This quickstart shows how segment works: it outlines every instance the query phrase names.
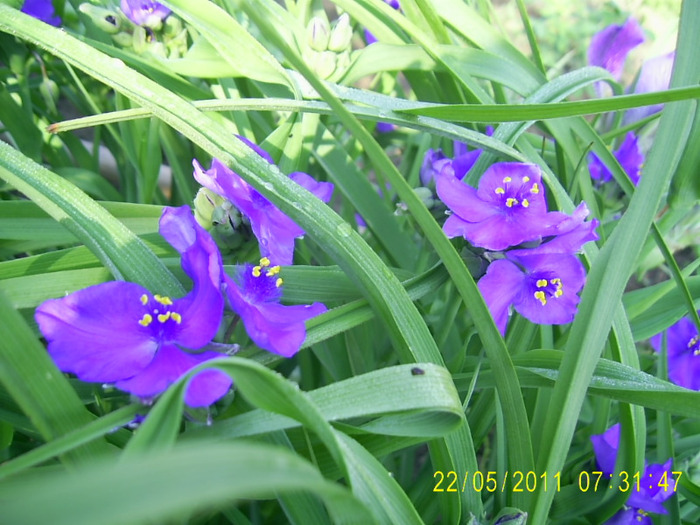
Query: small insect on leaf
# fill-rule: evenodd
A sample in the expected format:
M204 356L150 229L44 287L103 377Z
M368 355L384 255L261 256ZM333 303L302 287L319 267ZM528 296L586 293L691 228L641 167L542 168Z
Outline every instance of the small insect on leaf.
M411 374L414 376L420 375L424 375L425 373L426 372L422 369L417 367L415 367L411 369Z

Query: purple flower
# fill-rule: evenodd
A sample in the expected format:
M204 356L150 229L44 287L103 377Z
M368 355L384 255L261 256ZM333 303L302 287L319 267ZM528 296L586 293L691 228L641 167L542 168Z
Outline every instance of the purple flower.
M692 321L687 316L667 329L667 350L669 379L676 384L692 390L700 390L700 334ZM661 352L662 334L657 334L651 338L650 342L656 351Z
M635 185L638 184L642 166L645 160L645 156L641 152L637 139L633 132L628 132L623 142L618 149L612 153ZM604 183L612 180L612 174L595 153L589 153L589 170L592 178L600 181Z
M675 51L651 59L645 62L642 66L636 83L633 90L634 93L645 93L665 90L669 88L673 66L675 58ZM623 117L623 125L635 122L662 110L663 104L629 109Z
M601 67L609 71L616 80L620 80L627 55L632 49L644 41L644 35L642 29L634 18L629 18L624 25L611 25L599 32L592 38L588 51L588 64Z
M305 321L328 310L322 303L314 303L310 305L302 305L286 306L279 303L283 281L281 277L281 266L271 264L270 259L263 257L258 265L247 264L239 267L235 276L231 278L224 274L225 290L232 309L240 315L248 334L255 344L261 348L286 357L290 357L298 352L306 336Z
M377 122L376 127L377 132L380 133L386 133L393 132L396 128L397 127L393 124L385 122Z
M675 493L675 481L672 475L672 459L668 459L664 464L645 464L645 470L638 483L630 480L631 491L625 507L617 513L605 524L628 525L653 522L646 514L650 513L667 514L666 509L661 505ZM601 471L607 475L614 474L615 464L619 447L620 424L616 424L608 429L605 433L591 436L595 457Z
M289 265L293 262L294 239L303 235L305 231L295 223L232 170L217 159L213 159L210 170L204 171L197 161L193 161L195 179L205 187L229 200L245 215L249 218L252 230L260 243L260 249L262 257L270 257L276 264ZM308 190L325 203L330 200L334 187L332 183L315 181L310 175L300 172L295 172L289 175L292 180ZM240 138L271 164L272 160L267 153L247 140Z
M462 236L474 245L491 250L503 250L527 241L540 239L545 231L564 219L565 215L556 212L548 213L539 167L533 164L505 162L494 164L488 168L480 180L478 190L463 183L454 174L454 168L444 168L437 179L437 195L453 211L442 228L448 237Z
M578 294L585 282L585 269L576 256L562 253L539 253L535 250L520 250L508 252L505 259L496 260L490 264L486 273L478 282L478 287L501 334L505 335L511 306L522 316L537 324L564 324L573 321L579 300Z
M112 383L118 388L144 399L149 399L161 393L172 383L198 364L221 356L218 352L207 351L189 352L201 349L211 342L219 327L223 309L223 298L220 292L221 274L221 260L217 247L207 232L196 223L188 206L177 208L165 208L160 221L159 233L182 255L182 269L193 280L193 289L182 298L175 299L151 293L138 284L126 282L108 282L77 291L65 297L46 301L37 308L35 318L48 343L48 352L62 371L76 374L82 381ZM207 406L223 396L230 389L231 381L227 374L214 370L206 370L196 375L190 382L185 395L185 402L191 406Z
M23 5L21 11L39 20L51 25L58 27L61 23L60 17L54 15L54 9L51 0L25 0Z
M171 10L155 1L149 0L121 0L121 9L126 16L135 24L140 26L159 27L162 22L171 12Z
M444 154L441 149L435 150L431 148L426 151L420 171L420 178L423 186L426 186L439 175L445 165L451 163L451 159L447 158Z
M376 37L369 31L365 28L365 36L366 44L369 45L373 43L377 42ZM384 2L390 5L393 9L398 10L400 9L400 4L398 0L384 0Z

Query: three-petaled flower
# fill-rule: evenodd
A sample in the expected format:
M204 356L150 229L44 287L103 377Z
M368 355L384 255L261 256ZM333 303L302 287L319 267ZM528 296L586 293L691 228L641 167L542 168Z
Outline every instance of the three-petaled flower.
M280 265L273 265L268 257L262 257L258 265L246 264L238 267L233 277L224 274L225 290L231 307L240 317L251 340L261 348L286 357L290 357L298 352L306 336L305 321L328 310L321 302L308 305L280 305L281 289L283 284L282 271Z
M280 265L292 264L295 238L303 236L304 230L222 162L214 158L209 170L203 170L197 159L193 161L195 179L205 187L229 200L249 219L251 227L260 244L261 256L268 257ZM332 183L316 181L306 173L294 172L288 177L309 191L324 202L329 202L334 188ZM273 162L269 154L245 138L238 137L272 165Z
M187 206L179 208L164 208L159 227L160 234L182 255L182 269L193 280L193 289L182 298L174 299L152 293L136 283L122 282L108 282L77 291L62 298L45 301L36 310L35 318L48 343L48 352L62 371L76 374L79 379L90 382L112 383L118 388L144 399L149 399L159 394L180 377L198 364L223 355L206 349L219 328L223 311L223 298L220 291L222 266L218 249L209 234L197 224ZM189 382L184 401L194 407L209 405L224 395L231 386L231 378L218 370L206 370L199 373Z
M692 390L700 390L700 334L696 326L689 318L684 317L667 329L667 340L668 374L671 381L676 384ZM651 338L650 342L656 351L661 352L662 334L657 334Z
M449 216L442 229L448 237L462 236L474 245L490 250L502 250L529 241L539 240L546 229L551 228L566 217L556 212L548 212L544 190L541 180L541 171L537 165L511 162L491 164L480 180L478 189L474 189L453 175L449 165L445 165L437 179L437 194L453 213Z
M668 459L664 464L645 464L644 472L640 478L641 482L632 485L629 497L624 508L607 521L606 525L651 525L654 523L647 513L667 514L667 510L663 506L663 502L672 497L675 492L675 480L672 475L672 459ZM594 452L598 466L605 476L611 476L615 474L615 467L620 439L620 423L609 428L605 433L591 436Z

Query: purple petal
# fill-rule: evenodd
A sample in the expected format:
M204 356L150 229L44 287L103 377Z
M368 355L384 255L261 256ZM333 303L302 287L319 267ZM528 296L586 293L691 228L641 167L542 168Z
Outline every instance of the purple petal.
M601 181L603 183L609 182L612 178L612 174L609 169L605 166L598 156L594 152L590 152L588 156L588 166L590 174L592 179Z
M382 134L387 133L393 132L397 127L393 124L385 122L377 122L376 127L377 132Z
M574 211L571 217L561 212L551 212L549 216L559 215L561 220L557 219L552 226L548 228L543 232L543 236L553 236L553 238L536 248L526 251L531 254L536 253L541 254L548 253L571 254L579 252L586 242L598 240L598 236L595 230L599 224L597 218L587 222L585 220L589 213L586 203L582 202ZM514 250L511 254L518 255L519 250Z
M193 289L185 297L175 300L172 309L180 314L182 320L170 332L168 340L176 342L188 348L197 349L209 343L216 334L222 318L224 302L220 290L222 263L218 248L208 232L197 223L189 207L183 206L179 208L165 208L161 217L159 230L161 234L182 256L181 262L183 270L193 281Z
M632 181L636 185L638 184L642 166L645 160L645 158L639 147L637 139L633 132L629 132L620 146L614 153L616 158Z
M509 261L502 259L492 262L489 266L487 272L478 282L478 287L501 335L505 335L511 305L517 298L523 288L526 277L516 265Z
M693 322L687 317L682 319L667 329L668 376L674 384L693 390L700 390L700 363L698 359L700 352L700 336ZM662 332L649 339L656 352L661 352Z
M290 357L299 351L306 334L305 321L326 311L326 306L318 302L310 305L285 306L275 302L256 301L255 293L251 293L226 275L226 292L233 310L240 315L248 334L253 342L261 348L286 357ZM264 273L258 279L265 279Z
M130 377L142 371L152 360L158 346L152 328L138 324L147 311L140 299L149 292L137 284L122 282L108 282L77 291L65 297L46 301L37 308L35 318L43 334L48 341L48 351L60 370L76 374L82 381L111 382Z
M455 157L452 161L452 165L454 172L454 176L461 180L462 180L477 161L482 152L481 148L476 150L470 151Z
M309 191L326 204L329 202L332 196L334 189L334 184L329 182L319 182L309 175L302 172L292 172L289 176L292 180Z
M439 175L446 164L451 163L451 159L446 158L441 149L434 150L432 149L428 149L425 154L421 167L420 174L421 182L423 186L428 186L431 180L436 180L438 175Z
M519 254L513 255L511 251L507 255L510 259L519 264L525 269L527 276L527 281L521 293L514 304L516 311L529 320L538 324L564 324L573 321L576 313L579 300L578 293L582 288L585 282L585 269L576 256L563 254L542 254L534 253L526 255L527 250L518 250Z
M208 360L223 357L217 352L204 352L197 354L187 353L170 344L163 344L149 366L134 377L116 382L116 387L141 398L151 398L163 392L183 375L201 363ZM231 385L231 379L227 374L214 370L200 372L192 381L185 395L185 402L191 406L208 406L227 393Z
M675 482L671 471L672 467L672 459L670 459L664 464L653 464L647 466L640 482L640 491L633 490L627 502L629 506L641 509L647 512L662 514L666 514L667 512L662 503L673 496L675 492ZM663 484L667 484L666 490L664 490Z
M366 45L368 45L368 46L376 42L377 42L377 38L368 30L366 29L364 30Z
M54 8L51 0L25 0L23 5L21 11L39 20L51 25L58 27L61 23L60 17L54 15Z
M450 174L444 171L436 178L436 191L439 198L455 213L463 220L469 222L478 222L486 220L498 213L498 209L489 202L485 202L477 196L477 190L466 184Z
M194 172L194 178L203 186L217 194L224 197L229 200L244 214L249 217L257 214L257 209L253 201L253 197L255 190L237 174L214 157L209 170L204 171L196 159L193 160Z
M613 474L619 446L620 432L620 424L618 423L609 428L605 433L597 435L592 435L591 439L597 463L601 471L607 474Z
M675 58L675 51L667 54L656 57L647 61L643 64L637 81L634 88L634 93L643 93L661 91L668 89L670 85L671 75ZM662 110L663 104L629 109L623 117L623 126L632 123Z
M610 25L595 35L591 41L588 52L588 61L590 65L602 67L607 70L619 81L622 74L624 63L629 52L644 41L643 31L634 18L629 18L624 25Z
M121 9L128 18L137 25L144 26L156 26L170 14L171 10L155 1L149 0L121 0Z

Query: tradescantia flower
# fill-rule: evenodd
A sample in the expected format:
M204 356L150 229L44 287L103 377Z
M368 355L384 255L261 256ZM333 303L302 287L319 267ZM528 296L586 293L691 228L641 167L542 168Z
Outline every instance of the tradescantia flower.
M521 243L541 239L544 230L552 227L565 218L563 214L548 211L539 167L533 164L505 162L494 164L488 168L480 180L478 190L463 183L448 169L444 168L437 179L437 195L453 212L444 223L443 230L448 237L462 236L474 245L491 250L502 250Z
M241 318L248 334L253 342L261 348L286 357L290 357L298 352L306 336L305 321L328 310L322 303L286 306L279 303L283 282L280 265L273 265L268 257L262 257L258 265L247 264L239 266L233 279L224 273L225 291L231 307Z
M150 0L121 0L121 9L126 16L136 25L158 28L162 22L172 11L158 2Z
M54 15L54 8L51 0L25 0L23 5L21 11L31 16L48 24L58 27L61 23L61 18Z
M231 201L250 221L251 227L260 244L261 255L274 260L276 264L289 265L293 260L294 240L304 234L305 231L233 171L217 159L213 159L210 169L205 171L197 161L193 161L195 179L205 187ZM308 190L325 203L330 200L334 187L332 183L316 181L306 173L294 172L289 177L295 182ZM269 154L243 137L238 137L270 163L273 163Z
M609 71L615 79L619 81L622 75L625 60L629 52L635 47L644 42L645 38L642 29L634 18L630 18L622 25L610 25L594 35L591 41L588 51L588 61L589 65L601 67Z
M630 480L630 494L625 507L613 516L610 520L606 521L606 525L651 525L654 523L647 513L667 514L667 510L663 506L663 502L672 497L675 492L675 480L672 475L672 458L662 464L645 464L644 472L638 484ZM620 437L620 423L609 428L605 433L591 436L594 452L598 466L604 475L615 475L615 464L619 447Z
M62 371L76 374L79 379L90 382L112 383L118 388L144 399L149 399L163 392L168 386L194 367L207 360L222 357L220 353L204 350L218 330L223 310L223 298L220 291L222 261L218 249L209 234L197 224L187 206L179 208L165 208L159 223L159 232L182 256L181 264L184 271L193 281L193 289L184 297L176 299L154 294L137 284L126 282L108 282L77 291L62 298L48 300L37 308L35 318L48 343L48 352ZM210 405L225 394L231 386L231 379L220 371L206 370L197 374L189 383L184 402L193 407Z
M645 158L639 147L637 138L633 132L628 132L621 146L612 153L635 185L638 185L641 169ZM590 153L589 158L589 170L592 178L603 183L610 181L612 178L612 174L595 153Z
M486 273L478 282L478 287L501 334L505 335L511 307L528 320L540 324L564 324L573 321L579 300L578 294L585 282L585 269L576 256L570 254L554 253L539 253L535 250L525 250L509 251L504 259L496 260L490 264Z
M689 318L685 317L667 329L668 376L671 381L676 384L692 390L700 390L700 335L695 325ZM661 352L662 334L657 334L651 338L650 342L657 352Z
M486 273L478 282L478 286L501 334L505 335L511 307L528 320L540 324L564 324L573 321L579 300L578 294L585 282L585 269L575 255L586 242L598 240L595 230L599 223L596 219L586 222L589 212L585 203L581 203L571 216L558 212L551 212L560 216L556 224L542 231L544 242L535 248L511 250L505 253L505 258L492 262Z

